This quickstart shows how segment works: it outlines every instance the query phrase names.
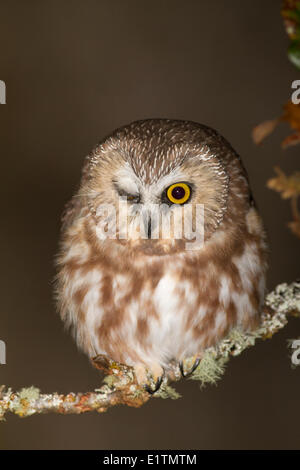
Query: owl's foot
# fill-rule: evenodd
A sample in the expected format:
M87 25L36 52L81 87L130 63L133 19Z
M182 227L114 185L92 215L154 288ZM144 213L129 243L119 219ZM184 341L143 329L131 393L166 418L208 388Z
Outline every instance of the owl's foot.
M179 364L180 371L183 378L186 378L191 376L194 372L198 366L201 360L201 358L196 356L195 357L191 367L190 368L188 363L187 365L187 361L180 361Z
M152 395L157 392L160 388L163 381L164 375L165 373L163 368L158 364L154 364L148 368L141 364L134 366L135 373L138 383L143 386L148 393Z

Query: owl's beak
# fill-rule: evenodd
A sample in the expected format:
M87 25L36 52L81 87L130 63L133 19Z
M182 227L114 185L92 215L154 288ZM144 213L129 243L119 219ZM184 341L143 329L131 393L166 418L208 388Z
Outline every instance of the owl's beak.
M147 232L148 238L149 240L151 237L151 217L148 222Z
M143 216L144 234L146 238L147 236L147 239L151 239L152 232L154 228L155 228L157 224L156 222L156 218L155 214L152 213L151 209L144 209L143 212Z
M147 238L150 239L151 239L151 215L150 211L146 210L145 212L144 210L143 217L144 231L145 237L147 234Z

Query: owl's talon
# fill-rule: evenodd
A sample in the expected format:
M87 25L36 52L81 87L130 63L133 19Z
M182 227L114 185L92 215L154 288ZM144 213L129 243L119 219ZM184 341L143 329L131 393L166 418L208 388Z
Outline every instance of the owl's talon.
M180 361L179 364L180 371L183 378L186 378L191 376L194 372L198 366L200 362L201 359L200 358L196 358L192 367L188 372L185 371L183 361Z
M145 389L148 393L152 395L157 392L160 388L164 378L165 374L165 370L160 364L156 363L152 363L151 365L146 366L142 364L135 364L134 369L135 373L138 384Z
M157 392L160 388L163 380L163 376L161 376L157 378L154 389L153 390L149 384L145 384L144 387L147 392L152 395Z

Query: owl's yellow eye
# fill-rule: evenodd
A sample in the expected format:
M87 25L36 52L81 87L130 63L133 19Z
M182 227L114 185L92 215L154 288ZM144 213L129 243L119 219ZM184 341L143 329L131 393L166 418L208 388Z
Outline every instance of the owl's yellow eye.
M189 186L185 183L175 183L168 188L166 192L167 197L169 201L175 204L182 204L186 203L189 199L191 194L191 190Z

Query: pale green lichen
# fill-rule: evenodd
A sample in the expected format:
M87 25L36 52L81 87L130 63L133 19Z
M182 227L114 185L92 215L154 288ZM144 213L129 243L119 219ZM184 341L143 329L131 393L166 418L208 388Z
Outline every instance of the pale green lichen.
M37 388L33 386L26 388L22 388L20 392L19 393L19 398L22 400L30 401L32 400L36 400L38 399L40 394L40 390Z
M106 375L103 380L104 384L106 384L110 389L114 388L115 384L119 383L118 382L118 378L113 375Z
M34 408L31 404L31 402L37 400L39 397L41 391L37 388L32 386L27 388L22 388L20 392L14 396L10 403L9 409L20 416L30 416L36 412Z
M201 383L201 387L207 384L216 384L218 380L222 377L225 371L225 366L231 356L237 356L245 349L255 344L255 340L260 336L259 330L247 334L238 329L233 329L226 338L219 343L215 348L209 348L204 354L200 361L199 365L190 378L193 380L199 380Z
M135 387L133 391L132 389L130 390L132 393L132 397L135 399L140 399L144 394L144 390L140 389L142 388L136 387Z
M207 384L215 384L221 378L225 371L225 365L228 361L228 358L221 357L217 359L215 352L211 350L207 350L204 354L199 365L193 374L190 378L193 380L197 380L201 382L201 388Z
M163 383L160 388L158 392L156 392L154 396L157 397L164 399L177 399L181 398L181 396L174 388L169 385Z
M250 346L252 346L255 344L255 340L260 337L260 333L259 330L247 333L244 332L238 329L233 329L229 334L228 338L230 342L234 344L234 347L231 348L231 354L235 356L235 352L239 353L243 351L245 349Z

